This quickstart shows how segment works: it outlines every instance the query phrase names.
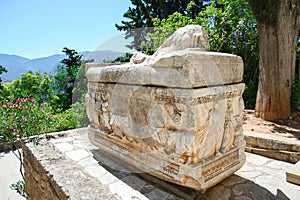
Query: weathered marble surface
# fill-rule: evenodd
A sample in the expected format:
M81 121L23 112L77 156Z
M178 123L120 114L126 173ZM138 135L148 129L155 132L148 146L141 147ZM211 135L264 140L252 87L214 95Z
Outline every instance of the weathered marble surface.
M202 191L216 184L239 169L245 163L244 144L242 132L242 118L243 102L242 95L245 85L241 83L243 74L243 63L241 58L233 55L204 51L209 49L206 32L199 26L189 26L178 30L165 42L153 56L146 56L140 53L135 55L128 64L114 66L98 67L94 64L87 65L88 86L89 90L86 97L88 115L90 122L89 135L92 142L107 152L142 170L168 181Z
M89 69L87 72L87 76L90 82L99 82L120 83L146 85L150 85L170 87L191 88L204 87L208 85L219 85L237 83L241 82L243 78L243 63L241 58L234 55L215 52L210 52L202 51L196 48L194 49L187 49L169 53L160 57L161 58L154 63L150 63L146 60L139 64L130 63L121 65L113 65L101 68L102 64L89 64ZM168 67L169 64L172 67Z
M169 38L161 46L153 56L147 56L138 52L132 58L130 63L116 66L117 65L102 67L104 64L88 64L87 76L90 82L99 82L120 83L146 85L151 85L168 87L191 88L237 83L243 82L243 62L241 57L235 55L215 52L209 52L209 48L208 37L205 31L199 26L189 25L179 29Z

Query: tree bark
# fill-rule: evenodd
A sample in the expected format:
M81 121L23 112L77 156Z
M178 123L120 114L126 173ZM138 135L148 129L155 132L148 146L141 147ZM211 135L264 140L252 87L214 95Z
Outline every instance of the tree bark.
M258 21L260 58L259 65L260 72L259 79L259 86L257 95L255 112L256 116L260 117L266 120L270 120L285 119L289 117L291 112L291 107L290 103L292 83L294 78L296 57L296 52L299 29L299 14L296 7L300 0L282 0L277 2L280 3L278 11L277 19L276 23L272 25L268 25Z

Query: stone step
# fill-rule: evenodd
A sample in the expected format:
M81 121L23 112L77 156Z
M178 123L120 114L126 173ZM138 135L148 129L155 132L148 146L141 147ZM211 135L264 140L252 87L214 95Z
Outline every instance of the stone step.
M286 175L286 179L288 182L293 183L299 185L300 185L300 161L298 162L294 165L294 166L287 170Z
M300 141L296 138L289 138L281 136L261 133L244 131L244 137L246 144L246 151L252 153L258 154L267 157L288 162L293 163L297 163L300 159Z

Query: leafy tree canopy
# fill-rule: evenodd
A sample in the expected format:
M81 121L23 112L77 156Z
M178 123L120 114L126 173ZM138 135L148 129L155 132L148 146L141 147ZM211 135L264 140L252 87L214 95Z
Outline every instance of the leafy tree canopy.
M60 100L60 105L62 105L62 109L64 110L69 109L72 103L72 97L73 93L74 85L75 82L78 77L78 72L82 63L82 55L79 55L75 50L69 49L65 47L62 51L66 54L66 58L65 58L61 61L62 65L58 65L56 74L54 77L54 81L53 88Z
M210 2L210 0L176 0L172 1L158 0L131 0L132 6L133 7L129 7L127 11L123 15L127 20L115 25L119 31L126 31L127 38L132 36L134 40L132 45L128 46L137 50L141 50L140 47L140 43L144 40L145 32L149 31L146 27L153 27L153 18L163 19L167 19L169 15L171 15L175 12L177 12L187 16L192 19L195 19L202 8ZM143 30L136 30L141 28Z
M48 102L49 104L54 103L53 101L54 95L53 91L51 88L52 80L53 82L52 77L47 74L42 75L38 72L35 74L31 72L27 72L29 73L23 73L19 79L17 79L10 83L5 84L2 91L3 96L13 98L23 98L32 97L36 99L37 99L37 103L39 103Z

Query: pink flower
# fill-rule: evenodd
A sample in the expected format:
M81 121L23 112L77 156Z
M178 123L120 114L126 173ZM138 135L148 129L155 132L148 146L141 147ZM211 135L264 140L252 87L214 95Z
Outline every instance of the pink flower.
M14 126L15 124L15 122L11 122L11 124L9 125Z
M26 117L22 116L22 120L25 121L27 121Z

